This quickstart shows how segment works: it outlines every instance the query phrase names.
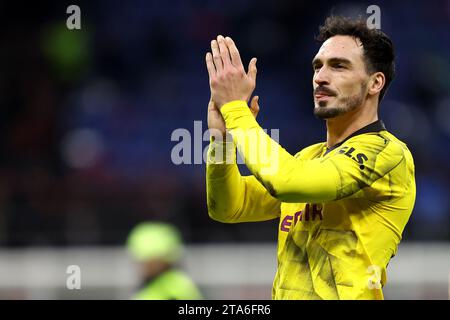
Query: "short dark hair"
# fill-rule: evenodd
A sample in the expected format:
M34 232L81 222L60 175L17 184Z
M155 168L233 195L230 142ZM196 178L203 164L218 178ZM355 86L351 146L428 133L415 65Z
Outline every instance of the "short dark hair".
M377 72L382 72L385 77L385 85L380 92L379 101L381 101L389 85L395 76L395 53L393 44L390 38L380 30L376 29L370 29L367 25L366 21L362 19L353 19L340 16L329 16L325 21L324 25L319 27L319 34L316 38L316 41L323 42L334 36L341 35L346 35L351 36L360 40L363 47L363 54L366 70L370 74Z

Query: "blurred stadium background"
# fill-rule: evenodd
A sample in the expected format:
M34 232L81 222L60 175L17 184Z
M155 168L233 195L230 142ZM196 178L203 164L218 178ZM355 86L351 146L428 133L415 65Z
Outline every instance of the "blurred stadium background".
M277 221L249 224L225 225L210 220L206 211L204 165L174 165L171 160L171 151L177 142L170 141L172 132L179 127L194 132L194 120L201 120L206 131L206 109L209 93L204 57L211 39L220 33L234 38L246 63L253 56L258 57L257 93L260 97L261 110L259 120L263 128L280 128L280 143L293 153L305 146L325 139L324 125L312 115L311 60L318 48L313 38L319 25L329 13L367 16L366 7L376 3L381 9L381 27L395 42L397 53L397 75L381 107L381 116L390 131L409 144L415 158L417 189L416 205L397 255L389 264L386 299L449 299L450 242L450 0L424 1L262 1L240 0L218 1L100 1L45 2L24 8L20 2L4 1L0 2L0 64L0 151L0 299L128 299L136 283L134 268L124 249L125 238L133 225L146 220L161 220L173 223L180 229L187 244L183 265L210 299L268 299L276 265L275 257ZM66 267L79 264L82 272L82 290L66 290ZM81 30L66 29L67 7L76 3L81 9Z

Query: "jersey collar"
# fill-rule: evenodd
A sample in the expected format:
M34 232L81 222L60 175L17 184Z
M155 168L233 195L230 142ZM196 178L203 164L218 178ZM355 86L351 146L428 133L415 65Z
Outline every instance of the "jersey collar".
M358 135L367 133L383 131L386 130L385 126L382 120L376 120L375 122L371 123L364 127L356 131L350 135L342 141L327 149L324 155L337 148L351 138Z

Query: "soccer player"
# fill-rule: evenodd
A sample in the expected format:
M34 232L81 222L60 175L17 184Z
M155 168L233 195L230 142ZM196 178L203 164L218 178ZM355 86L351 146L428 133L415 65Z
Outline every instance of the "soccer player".
M226 223L260 221L279 218L278 253L278 267L273 284L272 297L276 299L383 299L382 288L386 282L386 268L390 260L396 253L405 226L412 212L416 193L413 158L406 145L387 130L378 116L378 107L394 75L394 51L392 42L381 30L369 29L364 21L331 16L320 29L318 39L323 43L312 61L314 113L317 118L326 120L327 140L307 147L292 156L262 130L255 118L259 109L257 97L247 104L255 87L256 75L256 58L250 61L247 74L242 64L238 50L231 38L219 36L211 42L211 53L206 54L206 63L210 81L211 99L208 108L208 126L220 133L211 137L206 172L208 212L211 218ZM241 176L236 163L236 146L252 176ZM226 139L226 133L231 134L232 140ZM282 113L283 105L276 106Z

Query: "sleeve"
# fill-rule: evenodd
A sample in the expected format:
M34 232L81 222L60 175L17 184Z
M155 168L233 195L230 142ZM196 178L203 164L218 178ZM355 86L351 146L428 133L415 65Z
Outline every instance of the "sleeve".
M241 176L236 163L236 148L233 142L215 142L211 141L208 152L206 171L207 203L209 216L213 219L221 222L230 223L262 221L278 218L280 214L281 205L280 201L272 197L264 187L256 180L254 176Z
M353 139L354 146L347 143L332 155L314 159L304 159L292 156L262 130L252 115L245 101L234 101L224 105L221 109L227 128L231 134L236 145L248 168L273 197L283 202L301 202L318 203L336 200L344 198L371 184L391 170L403 159L403 152L395 145L377 135L365 135L364 142L360 143Z

